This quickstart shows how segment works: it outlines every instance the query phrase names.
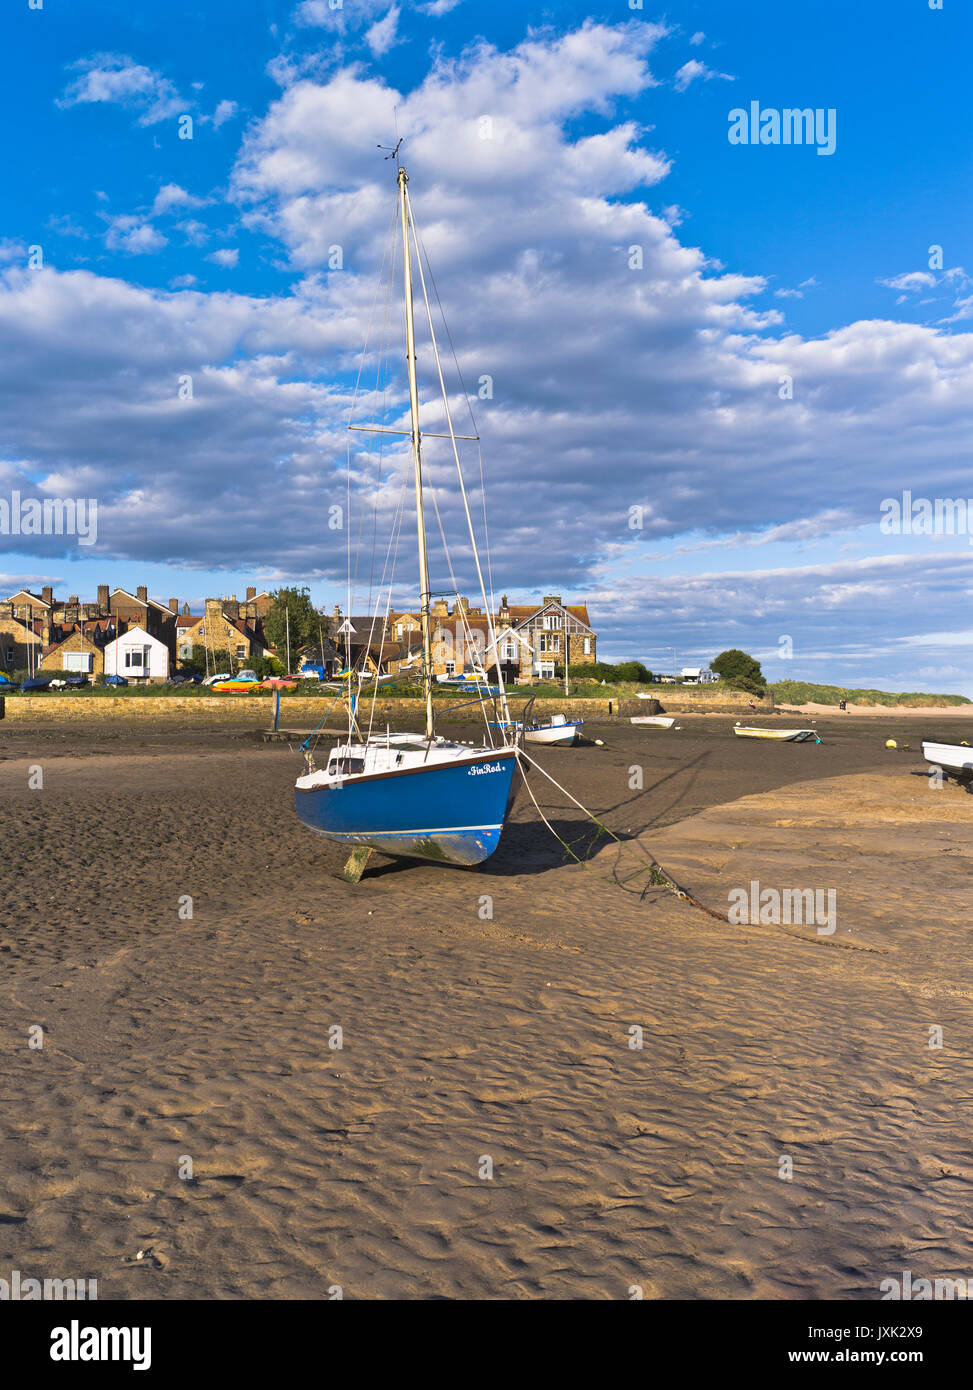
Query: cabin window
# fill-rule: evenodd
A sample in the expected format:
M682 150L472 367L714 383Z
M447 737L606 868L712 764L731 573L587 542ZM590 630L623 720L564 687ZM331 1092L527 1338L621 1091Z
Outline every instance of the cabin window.
M364 772L365 763L363 758L344 757L331 764L328 771L342 775L350 775Z

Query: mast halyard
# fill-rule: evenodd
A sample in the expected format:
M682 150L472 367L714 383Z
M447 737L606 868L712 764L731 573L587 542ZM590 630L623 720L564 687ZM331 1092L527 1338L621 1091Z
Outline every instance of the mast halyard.
M416 361L409 220L406 188L408 176L403 166L398 167L398 179L403 248L403 260L407 347L407 362L410 398L411 434L415 479L420 580L420 612L423 652L423 680L425 703L425 735L430 741L434 736L434 722L432 688L432 657L430 605L431 599L424 517Z

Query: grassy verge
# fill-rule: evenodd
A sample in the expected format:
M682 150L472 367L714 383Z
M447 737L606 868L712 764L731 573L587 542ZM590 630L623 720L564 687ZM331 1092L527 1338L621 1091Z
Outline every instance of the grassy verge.
M837 706L842 699L850 704L892 707L965 706L971 704L971 700L964 696L918 692L891 692L862 688L847 688L796 681L779 681L770 686L777 703L801 705L811 703Z

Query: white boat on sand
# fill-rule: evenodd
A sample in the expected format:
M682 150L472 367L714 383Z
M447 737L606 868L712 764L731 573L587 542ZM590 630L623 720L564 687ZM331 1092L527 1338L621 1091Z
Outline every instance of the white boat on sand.
M649 716L631 716L631 722L636 725L647 725L659 727L670 728L675 724L675 718L673 717L658 715L651 715Z
M960 744L927 740L923 740L922 745L923 756L931 766L941 768L943 772L962 780L973 780L973 747Z
M507 738L522 734L525 741L550 746L571 746L578 742L583 735L584 723L583 719L569 720L564 714L554 713L545 724L534 720L530 716L531 699L526 709L524 720L506 721L490 726L501 728Z
M527 727L524 732L525 741L553 746L567 746L575 744L583 733L584 720L569 720L562 714L553 714L548 723Z
M815 729L784 729L776 728L772 729L744 726L736 724L733 731L736 735L742 737L780 741L803 742L812 739L819 741Z

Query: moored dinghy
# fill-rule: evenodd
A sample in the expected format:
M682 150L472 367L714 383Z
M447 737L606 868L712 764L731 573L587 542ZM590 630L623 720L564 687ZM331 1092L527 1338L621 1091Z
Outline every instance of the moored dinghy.
M570 746L578 742L583 733L584 723L582 719L568 720L564 714L554 714L547 723L538 723L528 726L524 732L524 741L551 746Z
M423 484L412 288L412 243L418 245L405 168L398 167L398 203L402 237L407 366L409 382L412 457L417 517L425 733L362 733L356 717L359 689L353 692L348 668L348 738L330 751L326 766L318 770L305 743L306 773L295 781L296 810L303 823L327 838L354 848L344 876L357 881L370 851L466 866L478 864L495 852L505 822L517 753L509 737L510 717L501 680L497 702L502 744L475 747L438 737L434 726L431 597L423 503ZM443 403L486 614L490 613L458 455L448 399L440 368ZM432 319L429 313L430 337L438 368L440 362ZM421 259L416 258L427 309L428 303ZM473 702L482 703L485 691Z
M803 742L813 739L820 743L816 730L810 729L770 729L755 727L742 726L738 724L734 726L734 733L738 736L743 737L778 741Z

